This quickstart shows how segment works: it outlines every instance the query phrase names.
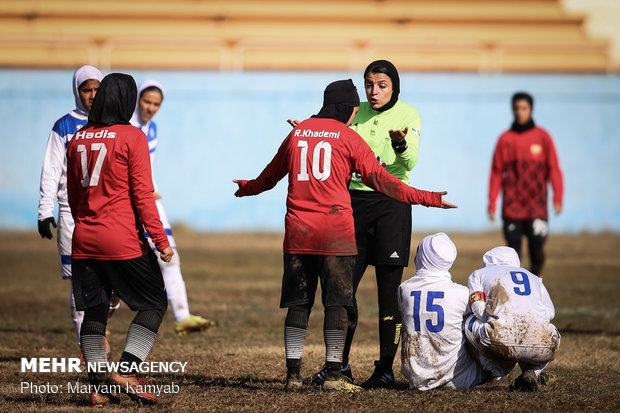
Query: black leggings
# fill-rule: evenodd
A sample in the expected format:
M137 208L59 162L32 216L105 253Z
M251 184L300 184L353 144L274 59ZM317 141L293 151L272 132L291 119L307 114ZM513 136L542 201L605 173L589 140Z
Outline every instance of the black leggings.
M540 275L545 261L544 246L548 233L546 221L541 219L535 220L517 220L505 219L503 225L504 236L509 247L514 248L521 258L521 251L522 237L525 235L528 241L528 249L531 263L530 270L533 274Z
M397 297L398 288L401 283L404 266L393 266L379 265L375 267L378 292L380 348L380 360L383 367L391 369L396 353L400 339L400 333L402 322ZM343 356L343 367L349 363L349 354L358 321L358 310L355 296L359 285L368 265L364 259L356 260L353 278L353 307L347 308L348 321L346 338Z

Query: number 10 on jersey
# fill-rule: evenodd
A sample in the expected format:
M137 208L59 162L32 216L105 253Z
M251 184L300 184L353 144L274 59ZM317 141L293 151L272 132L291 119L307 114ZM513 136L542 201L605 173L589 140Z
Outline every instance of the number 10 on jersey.
M316 180L323 181L329 178L331 171L331 159L332 147L330 143L325 141L320 141L314 148L312 156L311 169L312 175ZM301 149L300 158L300 171L297 175L297 181L310 181L310 175L308 171L308 141L304 140L299 140L297 146ZM322 160L322 164L321 161L321 155L323 155Z

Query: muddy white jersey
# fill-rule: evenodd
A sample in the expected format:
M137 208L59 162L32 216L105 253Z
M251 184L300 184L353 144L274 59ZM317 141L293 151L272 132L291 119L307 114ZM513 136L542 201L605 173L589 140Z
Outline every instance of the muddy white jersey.
M454 283L448 273L440 274L427 273L422 275L417 274L400 285L398 294L399 304L403 321L402 344L402 373L409 381L411 389L427 390L443 386L455 389L464 390L483 381L483 372L481 368L466 350L466 340L462 330L463 318L468 312L468 289L464 286Z
M520 267L518 256L513 249L506 247L497 247L486 253L483 259L485 267L475 271L469 276L468 283L471 307L477 318L484 322L488 322L493 325L492 339L507 345L519 344L524 345L538 345L540 340L534 332L528 333L534 326L547 325L555 314L554 307L541 278ZM543 330L556 330L551 328Z
M491 266L474 271L470 276L468 282L470 295L480 291L484 294L481 300L473 298L472 308L478 318L491 317L499 320L518 316L524 316L547 322L554 317L554 308L549 296L548 292L542 282L541 278L520 267L496 266Z

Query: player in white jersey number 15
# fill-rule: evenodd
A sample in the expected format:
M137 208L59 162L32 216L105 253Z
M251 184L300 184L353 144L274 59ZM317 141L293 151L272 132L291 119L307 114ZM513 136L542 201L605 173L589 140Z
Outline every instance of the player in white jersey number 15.
M457 255L456 246L445 233L439 233L426 237L420 242L415 259L417 271L413 277L401 284L398 290L398 300L403 322L402 343L402 359L401 372L409 380L409 389L428 390L441 387L462 390L475 386L488 378L475 360L468 353L462 327L464 317L470 313L468 302L468 288L453 282L449 271Z

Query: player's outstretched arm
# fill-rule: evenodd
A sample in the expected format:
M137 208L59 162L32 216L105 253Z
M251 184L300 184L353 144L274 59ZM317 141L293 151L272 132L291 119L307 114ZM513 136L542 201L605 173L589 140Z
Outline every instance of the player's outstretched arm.
M448 192L447 191L443 191L439 193L442 197L441 204L441 208L443 209L447 209L458 208L458 206L447 201L443 199L443 196L447 195Z
M237 191L233 194L237 197L241 197L245 196L243 192L243 188L246 184L248 182L247 180L243 180L233 179L233 182L237 184L238 186Z
M286 148L289 141L289 135L283 142L272 160L265 168L257 178L252 180L245 180L233 179L233 182L237 184L238 188L234 195L238 197L256 195L260 193L271 189L289 172L286 163Z
M360 173L362 182L371 188L392 198L410 204L415 204L446 209L458 207L455 205L441 198L448 192L432 192L418 189L407 185L394 176L388 173L384 168L380 166L368 144L358 135L354 134L348 142L351 155L353 170Z

